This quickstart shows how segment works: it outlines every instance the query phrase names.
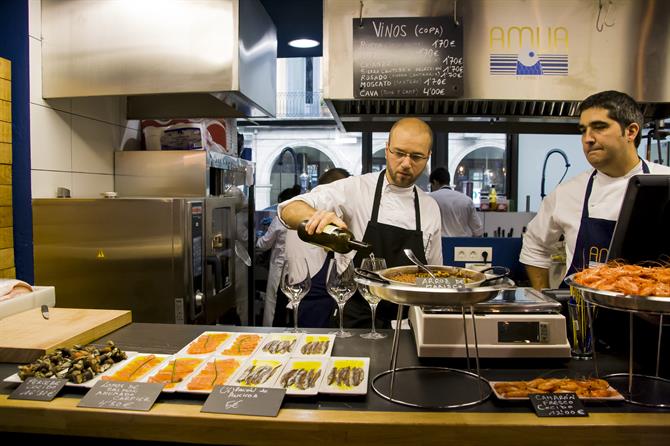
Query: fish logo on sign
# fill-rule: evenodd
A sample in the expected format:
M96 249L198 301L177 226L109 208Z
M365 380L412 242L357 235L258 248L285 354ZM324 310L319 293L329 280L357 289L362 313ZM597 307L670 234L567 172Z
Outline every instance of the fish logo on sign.
M567 76L569 72L568 45L568 30L563 27L547 27L545 35L541 33L540 27L516 26L505 28L497 26L491 28L489 32L490 42L489 67L489 74L494 75L539 76Z

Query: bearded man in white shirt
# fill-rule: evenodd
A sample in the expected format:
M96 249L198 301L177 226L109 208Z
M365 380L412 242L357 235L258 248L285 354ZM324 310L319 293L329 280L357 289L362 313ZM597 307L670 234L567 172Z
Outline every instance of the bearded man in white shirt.
M634 99L623 93L615 91L604 91L588 97L581 104L579 126L584 154L594 169L583 173L560 185L544 199L537 215L529 224L523 240L520 262L525 264L532 286L537 289L549 287L548 272L550 261L550 250L561 235L565 236L568 271L568 275L595 264L607 261L607 253L629 178L637 174L670 174L670 167L644 161L638 156L637 149L641 140L641 132L644 117Z
M375 257L385 258L388 267L411 264L402 251L406 248L412 249L419 259L430 264L442 264L440 212L436 202L425 192L413 185L425 169L431 152L433 137L430 127L422 120L415 118L403 118L396 122L391 129L385 152L387 165L385 171L346 178L327 185L319 186L309 193L300 196L279 206L279 214L283 222L290 228L295 229L302 221L307 220L306 229L308 233L321 232L327 224L349 229L356 239L371 243ZM371 322L370 306L358 293L348 301L344 312L345 326L350 327L369 327ZM383 300L379 305L377 315L382 326L390 327L390 320L395 318L395 307ZM363 255L357 252L354 262L354 266L360 266Z

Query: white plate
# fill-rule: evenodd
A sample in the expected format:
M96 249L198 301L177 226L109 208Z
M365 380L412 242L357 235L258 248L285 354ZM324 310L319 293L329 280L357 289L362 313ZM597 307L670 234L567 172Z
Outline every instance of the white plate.
M236 334L231 332L211 331L205 331L199 335L182 348L177 354L180 355L185 355L199 357L204 358L208 357L229 345ZM204 353L199 353L195 354L188 351L191 346L195 344L202 336L211 336L213 335L227 335L227 338L221 342L212 342L211 351Z
M257 355L261 356L271 356L275 357L280 356L289 356L297 351L296 348L303 336L301 333L274 333L267 336L261 346L257 351Z
M178 386L183 382L188 380L193 374L207 359L197 355L174 355L169 357L158 367L152 370L153 371L139 382L158 382L166 384L161 391L165 392L175 392ZM167 387L171 383L168 381L152 381L161 371L165 370L172 374L173 366L175 359L179 365L179 361L189 360L197 361L191 372L187 373L180 381L175 382L173 386L169 388Z
M127 382L142 382L148 376L153 373L154 370L162 366L166 359L173 355L146 353L136 353L133 357L121 362L117 363L104 373L100 375L99 379L106 379L112 380L113 375L127 366L135 360L139 360L140 357L144 357L149 360L148 356L154 356L159 360L143 374L138 376L134 376L132 380L128 380Z
M74 387L91 388L103 375L121 364L127 363L132 357L139 353L135 352L125 351L127 359L118 362L113 365L106 371L95 376L91 379L87 381L80 384L75 383L67 381L66 386L70 387ZM19 378L18 372L6 378L2 382L18 383L22 383L24 381Z
M262 333L248 333L240 332L238 333L234 333L234 336L232 340L222 348L217 351L217 355L229 356L244 357L248 357L254 354L262 343L266 335ZM258 341L252 349L245 351L239 352L238 349L239 346L238 341L242 338L246 337L251 335L258 337Z
M286 388L286 395L317 395L323 378L328 365L329 359L320 357L310 357L304 356L302 357L292 357L282 371L276 383L277 388ZM295 370L301 369L305 370L305 374L301 375L306 378L308 373L317 374L316 378L313 378L313 386L307 387L307 380L301 380L305 384L301 387L294 379L299 376L295 371L292 376L287 375Z
M206 360L191 374L189 378L185 380L177 386L176 391L188 393L209 394L212 389L198 390L192 390L187 387L194 380L211 364L216 360L217 364L223 361L237 361L237 364L232 372L226 380L221 383L222 385L229 384L233 376L238 372L240 368L244 366L248 359L247 357L236 356L238 357L215 355Z
M368 386L369 364L371 358L365 357L332 357L323 380L319 391L322 393L335 394L363 395L367 394ZM332 375L334 369L341 370L348 367L351 368L360 368L363 372L363 380L357 385L346 385L347 377L350 381L352 375L343 376L339 379L332 379Z
M293 351L294 355L317 357L327 357L331 355L335 340L335 335L327 334L305 334L298 345ZM309 347L317 345L313 343L320 343L321 350L316 350L312 349L310 353ZM323 350L323 346L325 346L325 350Z
M251 358L241 367L238 370L228 382L228 385L232 385L246 387L274 387L282 370L288 361L287 357L278 356L270 357L257 357ZM253 366L257 371L259 367L269 367L268 373L263 374L262 378L255 382L246 381L245 377L249 376L249 372L252 371Z
M588 397L578 396L579 399L583 401L623 401L624 397L615 389L610 385L607 390L611 392L616 392L616 394L612 396L608 397ZM518 401L529 400L529 397L508 397L504 396L497 391L495 387L496 384L504 383L509 381L490 381L490 386L493 392L498 399L508 401Z

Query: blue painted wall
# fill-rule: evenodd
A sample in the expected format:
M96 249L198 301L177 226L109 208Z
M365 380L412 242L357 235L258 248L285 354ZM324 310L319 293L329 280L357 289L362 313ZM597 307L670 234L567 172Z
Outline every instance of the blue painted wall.
M32 230L30 150L29 79L29 29L28 0L1 0L0 5L0 56L12 62L12 96L13 198L14 251L17 278L33 284L34 280Z

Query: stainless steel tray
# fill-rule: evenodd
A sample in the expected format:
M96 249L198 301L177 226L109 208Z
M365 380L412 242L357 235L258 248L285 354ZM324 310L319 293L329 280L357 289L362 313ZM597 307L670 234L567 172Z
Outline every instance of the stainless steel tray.
M601 306L619 310L664 314L670 313L670 297L628 295L617 292L598 290L581 285L575 282L573 274L564 279L565 283L570 286L580 290L584 298L591 303Z
M508 288L508 286L493 286L466 288L426 288L408 284L401 285L397 282L385 284L356 275L355 280L356 282L370 287L371 292L383 299L397 304L412 305L451 306L468 306L486 301L496 296L501 289Z

